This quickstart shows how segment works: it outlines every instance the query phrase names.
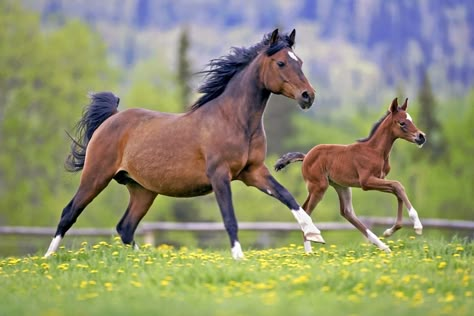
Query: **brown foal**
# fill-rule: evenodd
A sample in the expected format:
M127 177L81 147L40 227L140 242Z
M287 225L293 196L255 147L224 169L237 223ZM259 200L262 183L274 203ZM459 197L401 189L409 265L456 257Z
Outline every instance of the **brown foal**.
M418 129L413 122L411 116L406 112L408 98L400 108L395 97L386 115L378 122L374 126L368 137L353 144L345 145L322 144L314 147L306 154L293 152L284 155L275 163L275 170L279 171L290 163L297 161L303 161L302 172L309 194L302 207L310 215L322 198L329 185L335 189L339 198L341 215L356 227L373 244L389 253L390 249L356 217L352 204L351 187L359 187L365 190L376 190L393 194L397 197L398 205L398 211L395 224L384 232L384 236L390 236L402 227L402 217L403 203L407 207L409 216L414 224L414 229L417 234L422 234L422 225L415 210L409 200L401 183L397 181L385 179L390 170L389 158L392 147L396 139L400 138L410 142L415 143L421 147L426 141L425 134ZM312 252L311 245L305 238L304 244L306 252Z

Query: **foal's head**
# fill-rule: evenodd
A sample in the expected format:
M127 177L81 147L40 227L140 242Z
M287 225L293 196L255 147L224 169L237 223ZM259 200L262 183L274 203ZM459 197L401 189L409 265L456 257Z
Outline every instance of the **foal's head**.
M416 127L411 117L407 111L407 106L408 100L407 98L400 108L398 105L398 101L396 97L392 102L389 109L389 118L387 118L391 120L391 126L392 132L396 138L401 138L413 143L415 143L421 147L426 141L425 134Z
M314 89L308 81L302 70L302 61L293 51L293 46L295 42L295 29L288 35L282 36L278 34L278 29L276 29L263 41L268 43L268 49L262 55L261 79L265 88L276 94L282 94L287 97L296 100L302 109L308 109L312 105L315 98L315 93Z

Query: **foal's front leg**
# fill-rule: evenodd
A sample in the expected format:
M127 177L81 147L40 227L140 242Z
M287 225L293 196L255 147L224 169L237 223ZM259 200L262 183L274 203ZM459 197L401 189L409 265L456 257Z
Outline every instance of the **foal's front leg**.
M307 240L320 243L325 243L320 231L314 224L310 216L298 204L291 194L280 184L277 181L270 173L267 167L261 164L258 168L250 168L240 174L239 179L249 186L253 186L265 193L277 199L289 208L296 219L302 230L305 238Z
M400 200L404 203L407 208L409 216L414 225L414 229L416 234L421 235L423 227L419 218L416 210L414 209L407 196L404 188L400 182L382 179L371 176L361 181L361 186L363 190L376 190L384 192L392 193Z

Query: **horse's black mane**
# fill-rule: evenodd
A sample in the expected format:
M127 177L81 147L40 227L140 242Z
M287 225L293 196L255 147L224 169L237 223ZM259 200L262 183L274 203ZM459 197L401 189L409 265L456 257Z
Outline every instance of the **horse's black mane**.
M292 47L294 43L293 43L288 34L282 35L278 35L278 39L276 42L269 46L271 38L271 33L267 33L264 37L261 42L248 48L240 47L232 47L231 52L227 55L216 59L212 59L207 65L208 69L197 73L205 75L205 81L199 88L197 91L204 94L191 106L191 110L195 110L203 105L219 96L225 89L228 83L234 75L244 68L259 54L262 49L266 48L266 53L269 57L286 47Z
M359 142L365 142L369 140L373 135L378 128L384 120L391 112L389 111L387 111L385 115L376 122L373 126L370 132L369 136L368 136L364 138L356 140Z

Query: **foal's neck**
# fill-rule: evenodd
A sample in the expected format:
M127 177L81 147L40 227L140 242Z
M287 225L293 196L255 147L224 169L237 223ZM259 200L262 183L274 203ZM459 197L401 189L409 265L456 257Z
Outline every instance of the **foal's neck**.
M374 133L374 135L367 141L367 145L375 149L382 155L384 159L388 159L392 148L394 143L397 138L393 134L391 130L391 126L390 117L387 117L380 125Z

